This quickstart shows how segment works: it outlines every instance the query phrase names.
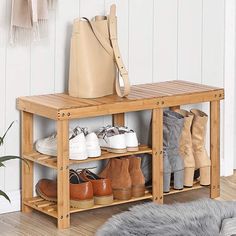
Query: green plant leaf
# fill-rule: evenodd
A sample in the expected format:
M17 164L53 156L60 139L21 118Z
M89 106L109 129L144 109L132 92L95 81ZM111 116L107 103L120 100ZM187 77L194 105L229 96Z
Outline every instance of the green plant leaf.
M10 202L12 201L10 199L7 195L7 194L0 190L0 196L2 196Z
M25 162L28 166L29 168L29 166L28 162L24 159L18 156L4 156L0 157L0 164L4 163L3 162L15 159L18 159Z
M0 162L0 167L5 167L5 165L4 164Z
M0 137L0 146L3 145L4 141L5 138L8 132L12 126L15 122L14 120L9 126L3 136L4 137Z

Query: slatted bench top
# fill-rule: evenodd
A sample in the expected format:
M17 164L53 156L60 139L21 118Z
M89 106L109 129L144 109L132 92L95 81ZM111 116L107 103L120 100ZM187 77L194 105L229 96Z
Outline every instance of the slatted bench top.
M136 85L132 86L130 95L126 98L121 98L116 95L111 95L104 97L93 99L84 99L72 97L65 94L54 94L33 96L21 97L17 99L17 108L20 110L29 112L38 115L56 120L72 119L86 117L113 114L125 112L145 110L157 108L196 103L207 102L216 100L220 100L224 98L224 89L190 82L177 80L164 82Z

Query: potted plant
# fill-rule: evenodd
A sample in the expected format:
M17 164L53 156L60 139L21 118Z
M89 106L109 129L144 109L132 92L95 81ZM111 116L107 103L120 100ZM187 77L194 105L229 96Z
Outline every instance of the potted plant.
M24 160L21 157L17 156L12 156L6 155L8 156L1 156L0 159L0 168L5 167L4 162L15 159L17 159ZM9 126L6 131L2 137L0 137L0 146L2 146L4 144L4 140L8 132L11 128L14 123L14 120ZM10 203L10 198L8 197L6 193L1 190L0 191L0 198L1 196L3 197L9 201Z

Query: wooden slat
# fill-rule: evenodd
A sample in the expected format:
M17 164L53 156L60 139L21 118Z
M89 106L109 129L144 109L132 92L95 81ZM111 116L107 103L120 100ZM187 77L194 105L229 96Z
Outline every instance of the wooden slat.
M102 151L102 155L100 157L94 158L89 158L85 160L78 161L74 160L70 160L70 164L78 164L90 162L102 160L109 159L117 157L121 157L126 156L135 155L147 153L152 153L152 149L145 145L144 145L139 146L139 151L132 152L120 153L110 153L106 151Z
M68 120L64 120L66 121L57 121L57 145L58 149L57 162L57 201L58 223L58 228L60 229L64 229L69 227L70 225L70 215L69 210L70 206L70 202L69 179L69 124Z
M211 198L216 198L220 196L220 103L219 101L215 101L210 103L210 147L211 167Z
M164 107L168 107L182 105L192 104L206 102L218 100L220 100L224 98L223 90L219 90L217 91L205 92L189 94L184 94L171 97L167 97L163 98L164 103L163 106Z
M112 104L105 104L100 106L66 110L59 110L60 115L58 119L60 120L71 119L90 117L105 115L115 114L119 113L135 111L147 110L155 108L175 106L178 105L183 105L197 103L205 102L209 101L220 100L224 98L223 90L217 90L219 91L203 92L199 93L181 94L174 96L169 96L157 98L145 99L140 99L135 101L131 101L123 102ZM63 112L65 114L69 111L71 116L62 116Z
M36 204L34 205L40 208L48 207L49 206L55 203L51 202L45 200L43 201L33 203Z
M212 86L211 86L203 84L196 83L194 82L179 80L175 80L170 82L178 84L183 85L184 85L184 84L188 86L192 86L204 89L208 89L209 91L212 90L216 90L220 88Z
M200 183L194 183L193 187L189 188L185 188L181 190L179 190L171 189L169 193L164 193L164 197L165 196L173 194L185 192L194 190L203 188L207 188L209 187L201 186Z
M24 112L21 112L21 131L22 135L21 144L21 155L23 156L24 151L25 152L31 152L33 148L33 114L26 112L22 111ZM24 162L23 161L21 165L22 167L22 199L29 198L33 198L33 180L34 166L34 162L29 160L28 161L28 165ZM32 209L26 206L22 200L22 211L25 212L30 212L33 210Z
M71 108L78 107L76 108L83 107L91 106L90 104L86 104L86 103L79 101L81 100L76 101L76 102L70 99L69 100L69 95L68 98L60 97L57 96L53 94L54 95L44 95L45 100L46 99L57 106L57 108L60 107L66 107Z
M55 94L55 97L62 97L66 99L68 99L68 101L80 102L84 103L88 105L99 105L104 104L95 100L89 99L78 98L67 95L69 94L59 93L59 94Z
M152 153L152 149L149 147L145 145L140 145L138 151L133 152L119 153L121 154L106 152L108 151L102 151L102 155L99 157L93 158L89 158L85 160L69 160L69 165L76 164L86 163L90 162L102 160L125 156L142 154L147 153L151 154ZM50 156L38 153L38 152L35 151L27 154L24 154L23 157L28 160L35 162L44 166L46 166L50 168L57 169L57 158L55 157Z
M22 110L26 109L27 112L28 107L32 105L31 109L38 114L51 118L55 118L55 111L74 108L80 109L80 108L96 106L110 105L118 103L128 103L134 100L139 100L151 98L162 98L166 96L175 96L181 94L200 93L216 91L221 90L218 88L189 82L179 81L170 81L166 82L156 83L150 84L136 85L132 86L131 90L131 94L126 98L121 98L115 95L111 95L104 97L93 99L84 99L71 97L66 94L53 94L37 96L25 97L20 98L19 101L18 108ZM40 111L34 110L35 103L39 109L41 105ZM46 111L42 110L46 107Z
M51 107L46 104L43 105L35 102L32 100L25 98L18 98L17 101L17 109L34 114L38 115L55 120L57 120L58 116L58 110L55 110L57 109Z
M34 197L27 199L27 202L32 203L43 201L43 200L45 200L40 197Z
M46 166L50 168L57 169L57 164L54 160L53 162L47 161L53 158L54 159L56 158L54 157L53 157L46 155L41 154L37 152L33 152L29 153L23 154L23 157L28 160L34 162L35 162L42 165Z
M155 109L151 112L153 112L152 117L152 148L153 152L152 159L152 182L153 186L152 191L153 197L153 201L159 203L163 203L163 110L161 109Z
M45 208L40 208L38 207L33 203L28 202L27 200L23 200L24 205L25 205L31 209L31 210L34 209L48 215L53 217L56 218L57 218L57 211L55 210L50 210L52 211L48 210L43 209Z
M71 208L70 211L70 213L74 213L79 212L90 210L101 208L117 205L123 204L125 203L129 203L133 202L147 199L151 199L152 198L152 194L147 191L146 190L145 196L140 197L136 198L132 198L129 200L114 200L113 203L112 203L108 205L95 205L91 208L87 209Z
M52 212L57 210L57 205L49 205L51 206L44 207L43 210L48 212Z

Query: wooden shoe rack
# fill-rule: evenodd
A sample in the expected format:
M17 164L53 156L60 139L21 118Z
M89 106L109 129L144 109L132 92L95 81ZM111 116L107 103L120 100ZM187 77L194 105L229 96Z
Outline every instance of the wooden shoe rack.
M70 214L82 211L86 209L80 209L70 208L69 201L69 167L71 164L88 162L135 154L148 153L152 154L153 181L152 188L152 192L146 191L145 196L125 201L121 201L115 200L111 205L121 204L146 199L151 199L155 202L159 203L163 203L163 141L162 133L163 125L163 108L169 107L173 109L178 108L182 105L207 102L210 102L210 140L211 174L210 197L215 198L220 195L220 102L224 97L224 89L183 81L171 81L165 82L132 86L131 93L127 98L121 98L115 95L94 99L82 99L71 97L65 94L57 94L23 97L17 99L17 107L21 112L22 118L21 122L22 130L22 156L28 160L29 167L22 162L22 212L30 212L34 209L40 211L57 219L59 229L70 227ZM139 151L131 153L117 154L103 152L101 157L79 161L69 160L68 138L69 120L107 115L112 115L114 124L123 126L125 122L124 113L134 111L141 111L143 110L152 110L152 147L141 145ZM45 117L57 121L57 126L58 156L54 157L40 154L34 150L33 143L33 115ZM37 196L33 198L33 178L34 162L57 170L58 198L56 203L46 201ZM187 188L181 191L188 191L202 187L197 183L191 188ZM90 209L100 208L105 206L96 205ZM169 194L180 192L173 189Z

